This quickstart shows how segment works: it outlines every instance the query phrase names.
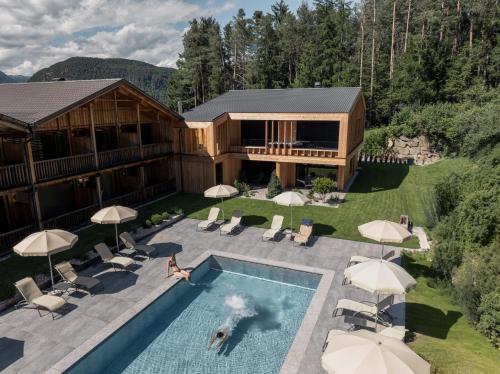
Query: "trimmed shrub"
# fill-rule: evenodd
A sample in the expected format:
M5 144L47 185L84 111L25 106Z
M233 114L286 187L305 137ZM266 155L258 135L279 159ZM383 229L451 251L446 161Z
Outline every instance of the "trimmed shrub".
M267 187L267 192L266 197L270 199L271 199L278 195L282 192L281 184L280 180L276 174L276 171L274 170L271 175L270 180Z
M497 349L500 347L500 288L482 297L478 312L482 315L476 328L488 338Z
M335 184L333 180L327 177L319 177L315 179L314 180L312 184L312 191L321 195L322 200L324 200L326 196L327 193L332 192L335 186Z

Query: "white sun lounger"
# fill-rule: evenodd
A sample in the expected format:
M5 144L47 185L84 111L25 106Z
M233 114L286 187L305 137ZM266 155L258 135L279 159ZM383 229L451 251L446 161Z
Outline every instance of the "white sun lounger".
M102 286L99 280L95 278L91 277L83 276L78 275L72 265L68 262L63 262L54 266L54 267L60 275L62 279L70 284L77 290L85 290L92 294L92 289Z
M270 229L266 230L262 237L263 240L274 240L279 232L281 232L283 223L284 217L280 215L274 215Z
M140 254L147 256L150 259L152 255L156 252L156 250L153 246L141 244L137 244L130 234L128 232L124 232L119 235L119 236L121 240L124 244L127 249L133 250Z
M220 210L220 209L216 207L212 207L209 212L208 219L200 222L197 227L197 230L206 231L216 223Z
M342 315L347 310L353 312L354 315L365 315L371 317L376 317L377 311L377 304L375 303L364 301L365 302L360 302L348 299L340 299L337 304L332 314L332 317L336 317ZM383 314L390 318L389 314L385 312L385 309L392 305L394 299L392 295L380 301L378 305L378 312Z
M94 246L94 247L97 252L103 261L105 263L110 263L115 271L117 267L121 269L127 270L129 266L133 265L134 261L131 258L118 256L114 256L108 246L104 243L100 243Z
M235 213L231 218L230 222L221 226L220 231L221 235L225 234L226 235L233 234L237 229L241 227L241 219L242 221L241 213Z
M43 294L35 282L32 277L27 277L22 279L15 283L15 287L17 288L19 292L26 302L28 304L34 305L41 317L42 315L40 312L41 309L49 312L54 320L54 313L63 307L67 303L64 299L58 296L52 295Z
M352 255L348 263L347 267L360 263L365 262L371 260L378 259L380 258L374 257L369 257L358 255L354 255L353 257ZM394 251L390 251L383 256L382 259L387 260L394 256Z

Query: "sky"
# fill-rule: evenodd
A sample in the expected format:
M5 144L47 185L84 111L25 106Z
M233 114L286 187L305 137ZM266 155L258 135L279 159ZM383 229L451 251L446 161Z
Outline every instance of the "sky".
M250 16L256 9L270 11L270 7L276 1L254 0L63 0L0 0L0 70L11 75L31 75L40 69L74 56L88 56L105 58L114 57L126 58L144 61L155 65L174 67L182 48L182 35L188 26L189 19L212 16L223 25L230 21L240 7ZM286 0L291 10L295 11L303 0Z

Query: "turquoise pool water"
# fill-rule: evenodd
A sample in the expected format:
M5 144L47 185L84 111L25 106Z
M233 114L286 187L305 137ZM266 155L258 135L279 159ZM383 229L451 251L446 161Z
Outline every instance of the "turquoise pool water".
M188 286L183 282L176 285L74 366L69 372L76 373L195 373L278 373L309 305L319 281L319 275L223 258L212 257L193 272L193 278L197 286ZM229 327L231 335L219 351L206 349L213 332L222 327Z

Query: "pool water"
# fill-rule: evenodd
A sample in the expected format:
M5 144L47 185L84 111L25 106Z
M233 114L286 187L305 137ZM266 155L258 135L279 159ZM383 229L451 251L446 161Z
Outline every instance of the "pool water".
M100 357L91 354L82 361L102 360L100 368L87 362L77 366L69 372L146 373L278 373L314 294L317 280L295 271L290 274L279 267L280 277L271 267L262 268L258 265L240 264L229 266L227 259L223 266L209 266L197 276L193 276L196 286L188 286L183 282L173 296L167 293L159 298L169 297L174 300L160 308L157 304L154 316L141 318L139 334L124 335L118 340L129 339L119 352L103 347L107 341L96 349L102 351ZM231 326L232 330L230 337L219 350L206 350L211 337L220 326ZM294 285L275 279L294 279ZM265 273L271 274L270 279L259 276Z

